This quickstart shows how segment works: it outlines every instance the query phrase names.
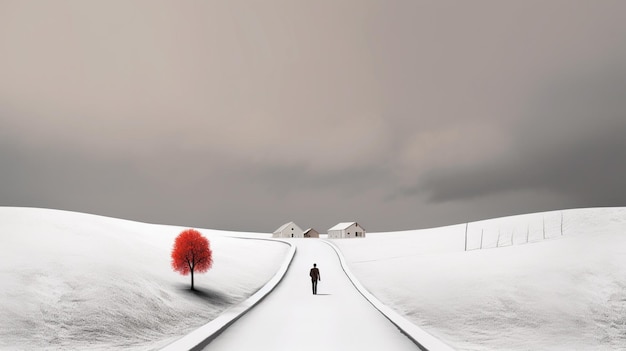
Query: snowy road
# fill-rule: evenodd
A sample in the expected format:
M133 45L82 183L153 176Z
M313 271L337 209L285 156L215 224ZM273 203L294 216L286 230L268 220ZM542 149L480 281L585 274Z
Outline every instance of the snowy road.
M204 348L209 351L230 350L317 350L419 350L417 346L405 336L364 298L354 287L341 268L338 257L330 246L318 240L304 239L296 239L297 252L289 269L283 280L271 294ZM308 273L313 263L317 263L321 277L317 295L312 295L310 279Z

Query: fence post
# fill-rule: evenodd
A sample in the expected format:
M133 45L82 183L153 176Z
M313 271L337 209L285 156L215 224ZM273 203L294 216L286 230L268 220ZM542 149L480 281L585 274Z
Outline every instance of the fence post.
M496 248L499 248L500 237L501 235L501 231L499 228L498 233Z
M480 245L480 249L484 248L483 247L483 239L484 229L481 229L481 236Z
M467 251L468 235L468 224L470 223L466 222L465 235L465 251Z

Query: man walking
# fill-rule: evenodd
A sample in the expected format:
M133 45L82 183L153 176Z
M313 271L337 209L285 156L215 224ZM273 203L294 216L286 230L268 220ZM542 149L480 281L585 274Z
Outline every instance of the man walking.
M321 281L321 278L319 270L316 266L315 262L313 265L313 267L310 271L310 275L312 282L312 288L313 294L317 294L317 285L318 281Z

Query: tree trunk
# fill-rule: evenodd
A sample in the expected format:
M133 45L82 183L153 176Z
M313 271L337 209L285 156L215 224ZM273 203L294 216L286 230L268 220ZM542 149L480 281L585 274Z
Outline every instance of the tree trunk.
M191 290L195 290L194 285L194 274L192 269L191 271Z

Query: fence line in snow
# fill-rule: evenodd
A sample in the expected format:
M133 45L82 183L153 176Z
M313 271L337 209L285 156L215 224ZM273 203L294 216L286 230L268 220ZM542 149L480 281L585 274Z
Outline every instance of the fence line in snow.
M540 214L501 218L496 220L489 220L474 222L467 222L465 228L465 251L496 248L538 242L555 238L564 235L567 229L566 217L563 211L554 211Z

